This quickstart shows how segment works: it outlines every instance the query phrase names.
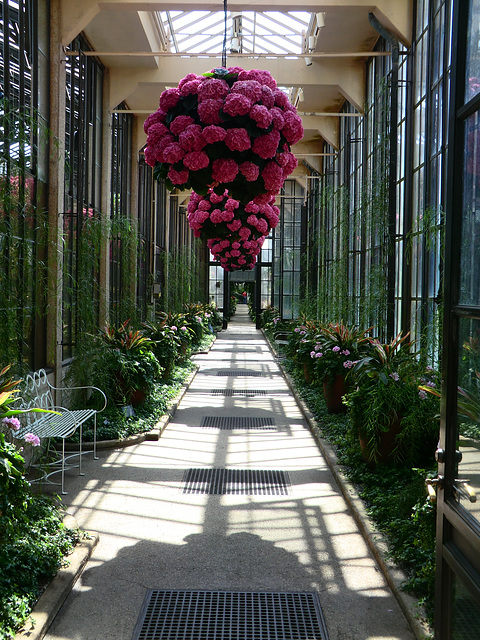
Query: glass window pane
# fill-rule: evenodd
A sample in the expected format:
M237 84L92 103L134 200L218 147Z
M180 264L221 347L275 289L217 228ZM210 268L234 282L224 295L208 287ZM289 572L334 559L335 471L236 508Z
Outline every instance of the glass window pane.
M463 202L462 221L460 303L476 305L480 303L480 162L480 114L476 113L467 119L465 132L464 177Z
M480 4L480 0L471 0L470 5L468 26L467 43L466 77L467 79L465 93L465 101L468 101L480 92Z

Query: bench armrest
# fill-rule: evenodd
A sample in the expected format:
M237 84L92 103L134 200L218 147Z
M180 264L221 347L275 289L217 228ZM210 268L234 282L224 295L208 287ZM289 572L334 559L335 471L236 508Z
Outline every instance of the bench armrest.
M107 404L107 398L105 394L102 390L97 387L93 386L89 386L67 387L56 387L50 384L49 385L52 389L56 391L61 391L84 390L94 390L99 392L103 396L104 404L102 408L96 411L98 413L102 411L106 408Z

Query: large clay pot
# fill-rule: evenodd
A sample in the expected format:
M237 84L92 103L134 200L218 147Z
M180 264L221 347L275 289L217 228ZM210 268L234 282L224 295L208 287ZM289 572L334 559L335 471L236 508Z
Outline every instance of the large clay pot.
M303 367L304 377L307 384L310 384L312 381L312 377L308 366L307 363L303 363Z
M345 379L343 375L337 374L334 379L332 384L328 378L323 380L323 388L324 396L327 407L327 409L330 413L337 414L346 412L347 408L343 403L342 396L345 395L346 391Z
M402 416L395 416L392 420L387 431L380 431L378 435L376 456L376 460L372 458L372 450L364 433L360 429L359 434L360 447L362 451L362 455L365 461L370 467L374 467L376 463L387 463L392 460L397 446L396 439L402 428L401 422Z

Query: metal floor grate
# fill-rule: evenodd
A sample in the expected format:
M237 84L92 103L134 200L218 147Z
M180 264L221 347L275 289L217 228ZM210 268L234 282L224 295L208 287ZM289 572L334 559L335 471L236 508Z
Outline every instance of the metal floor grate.
M267 396L267 390L247 390L225 389L214 389L210 391L211 395L217 396L221 395L230 397L233 396L243 396L247 397L262 396Z
M244 376L259 377L264 374L261 372L249 370L234 370L228 369L226 370L220 370L217 372L217 376L227 376L231 377L238 376Z
M173 591L152 589L147 592L132 640L329 640L317 592L241 592L219 591Z
M185 471L183 479L184 486L183 493L190 494L228 495L232 494L245 495L288 495L288 490L291 485L288 473L284 471L274 470L240 469L204 468L193 468Z
M231 416L204 416L199 427L208 428L214 428L226 430L237 429L275 429L275 419L268 417L253 417Z

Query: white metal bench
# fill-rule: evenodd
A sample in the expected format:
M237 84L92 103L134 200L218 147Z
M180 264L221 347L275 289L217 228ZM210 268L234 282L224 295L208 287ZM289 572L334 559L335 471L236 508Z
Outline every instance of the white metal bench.
M38 482L46 480L55 473L61 473L61 488L62 494L66 494L65 487L65 471L67 459L78 455L79 475L83 475L82 470L82 427L86 420L93 417L94 423L93 458L98 459L96 449L96 414L105 409L107 402L104 392L94 386L61 388L55 387L49 382L46 371L42 369L37 372L27 375L24 380L21 403L14 408L27 409L36 408L47 409L59 413L43 413L33 412L22 414L22 426L15 434L16 438L20 440L28 433L32 433L39 437L41 441L48 441L53 438L58 438L62 440L62 446L60 459L49 466L59 465L59 468L52 471L43 473L40 479L34 481ZM65 391L82 390L99 391L105 403L101 409L90 409L71 410L65 407L55 405L54 398L54 391ZM65 457L65 440L76 432L80 428L79 451Z

